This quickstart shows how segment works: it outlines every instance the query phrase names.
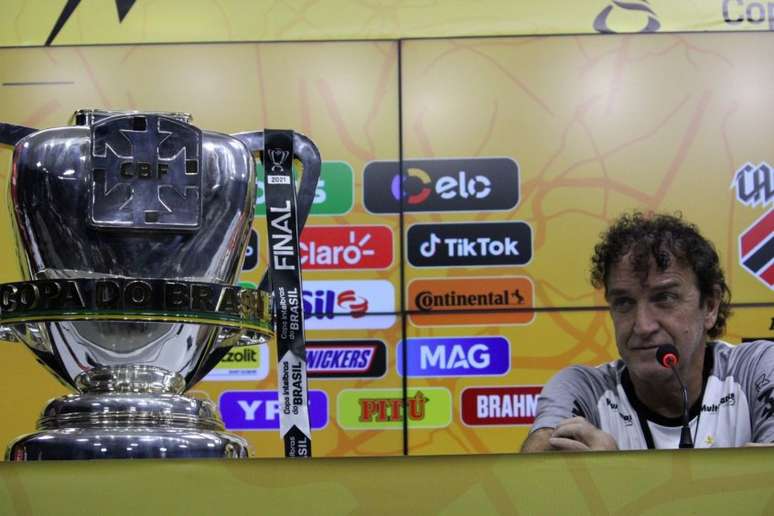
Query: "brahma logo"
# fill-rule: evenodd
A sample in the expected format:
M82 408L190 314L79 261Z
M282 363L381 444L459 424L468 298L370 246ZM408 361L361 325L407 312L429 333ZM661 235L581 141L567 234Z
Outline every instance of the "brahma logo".
M446 159L404 160L405 173L401 174L399 162L393 161L377 161L368 163L364 171L364 203L367 210L373 213L398 213L402 210L410 212L449 211L508 210L517 206L519 198L518 164L510 158L452 158Z
M498 376L506 374L510 369L510 343L503 337L441 337L437 338L414 338L399 342L396 363L398 374L403 376L403 351L407 349L406 363L408 372L407 376L416 378L476 376Z
M300 245L301 261L304 270L327 270L384 269L389 267L393 261L393 234L388 226L364 226L306 226L302 232Z
M410 428L445 428L451 423L452 411L451 393L448 389L438 387L408 388L405 406L407 410L404 412L403 390L399 389L346 389L341 391L337 398L337 414L339 427L349 430L402 430L404 418Z
M280 426L280 406L277 390L257 390L253 391L227 391L222 393L219 400L219 408L226 429L243 431L256 430L262 431L267 430L278 431ZM311 429L322 429L328 424L328 401L327 394L323 391L311 389L308 393L308 404Z
M496 324L500 325L517 324L528 324L534 319L533 300L533 286L528 277L470 277L460 278L418 279L408 284L409 319L415 326L452 326Z
M391 327L395 322L395 294L393 284L385 280L356 280L348 282L334 281L304 281L303 303L306 328L323 330L334 329L383 329Z
M328 341L306 341L307 374L309 378L380 378L386 373L387 354L385 343L379 340L332 340Z
M461 395L461 413L463 422L470 426L500 426L533 425L536 413L538 397L542 390L542 386L503 386L501 387L472 387L464 389Z

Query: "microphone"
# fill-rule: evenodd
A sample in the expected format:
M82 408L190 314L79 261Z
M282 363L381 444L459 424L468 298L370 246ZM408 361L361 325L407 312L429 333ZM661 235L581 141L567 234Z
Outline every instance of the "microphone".
M679 352L672 344L658 346L656 357L660 365L666 368L670 368L674 374L681 388L683 396L683 412L682 416L683 424L680 439L679 448L693 448L694 444L690 433L688 400L687 389L680 376L676 367L679 362Z

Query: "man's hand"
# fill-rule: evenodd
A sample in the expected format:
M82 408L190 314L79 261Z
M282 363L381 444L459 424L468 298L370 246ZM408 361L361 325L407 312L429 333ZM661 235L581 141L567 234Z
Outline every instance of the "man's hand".
M552 448L558 451L588 451L611 450L618 450L618 446L614 439L610 434L599 429L590 423L584 417L573 417L560 422L549 438L548 441Z

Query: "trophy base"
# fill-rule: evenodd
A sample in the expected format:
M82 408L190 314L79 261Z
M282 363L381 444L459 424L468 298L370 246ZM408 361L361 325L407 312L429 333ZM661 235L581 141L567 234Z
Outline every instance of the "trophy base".
M37 425L39 431L19 438L7 448L6 459L12 461L149 458L248 458L248 444L243 438L225 431L218 417L213 402L173 394L129 393L85 393L58 398L50 401Z

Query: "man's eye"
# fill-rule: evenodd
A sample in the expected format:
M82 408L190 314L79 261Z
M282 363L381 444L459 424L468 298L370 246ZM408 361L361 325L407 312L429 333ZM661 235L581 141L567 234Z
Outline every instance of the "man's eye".
M653 301L661 305L671 305L677 302L679 298L678 295L672 292L660 292L654 296Z
M611 307L613 311L620 313L625 313L632 309L634 305L634 301L630 298L614 298L611 302Z

